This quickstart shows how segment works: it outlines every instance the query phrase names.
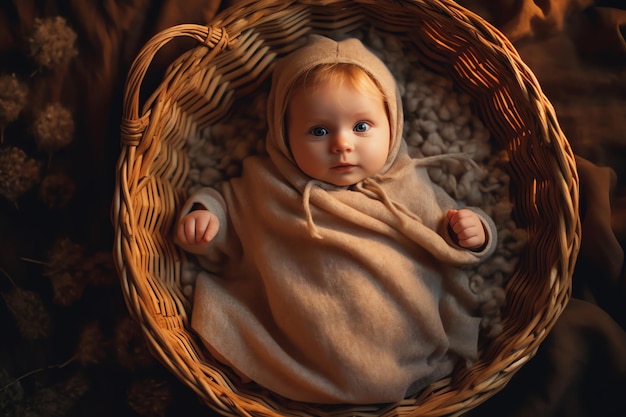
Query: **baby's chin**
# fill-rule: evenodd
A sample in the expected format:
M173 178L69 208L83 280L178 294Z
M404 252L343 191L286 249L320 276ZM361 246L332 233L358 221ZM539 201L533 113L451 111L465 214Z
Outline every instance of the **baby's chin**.
M349 187L359 183L369 177L369 175L363 175L363 173L350 172L334 173L323 178L317 178L319 180L338 187ZM353 171L357 171L360 169L355 167Z
M337 187L348 187L348 188L353 186L364 180L366 178L357 178L359 179L355 179L343 181L335 181L337 180L329 181L324 181L326 182Z

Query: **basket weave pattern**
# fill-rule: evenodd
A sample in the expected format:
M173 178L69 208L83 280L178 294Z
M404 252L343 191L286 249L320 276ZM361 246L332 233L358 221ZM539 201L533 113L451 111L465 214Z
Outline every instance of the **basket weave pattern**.
M141 325L154 355L213 409L224 415L253 415L260 416L301 415L331 416L354 415L372 416L385 415L441 416L462 414L501 390L520 367L530 360L569 300L570 282L580 242L580 224L578 214L578 181L573 154L558 124L554 111L532 74L503 35L479 17L448 0L418 0L304 1L261 0L242 4L220 14L207 25L181 25L163 31L150 40L136 58L127 81L112 219L116 232L114 256L129 310ZM504 332L481 349L481 359L468 370L433 385L415 397L394 405L368 406L322 406L292 402L243 384L207 355L190 330L190 302L182 290L182 267L186 255L172 243L172 226L185 196L184 183L190 167L185 148L186 140L227 116L234 101L256 90L270 75L274 61L295 49L307 33L318 33L331 36L370 26L403 42L432 70L453 79L456 87L470 95L509 172L515 222L528 232L527 248L507 286L507 301L503 313ZM162 81L143 104L139 104L141 88L151 62L160 49L176 37L190 37L198 43L171 63Z

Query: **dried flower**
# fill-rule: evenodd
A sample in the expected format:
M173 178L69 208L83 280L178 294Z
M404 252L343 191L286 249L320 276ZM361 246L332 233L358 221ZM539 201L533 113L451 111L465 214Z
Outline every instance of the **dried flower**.
M111 254L102 252L89 257L85 255L85 248L81 245L74 242L67 237L59 237L47 254L47 262L42 262L45 266L43 274L50 279L53 287L55 303L65 306L69 306L81 298L85 289L89 284L100 285L108 285L118 281L115 273Z
M8 146L10 147L0 148L0 194L9 200L15 203L17 199L37 184L40 179L41 164L37 161L28 157L24 151L16 147Z
M49 153L52 153L70 144L74 137L75 125L71 112L60 103L53 103L46 106L43 110L38 113L32 126L32 130L35 142L39 150Z
M58 393L53 389L48 387L38 389L35 393L16 405L8 417L37 417L54 416L59 415L59 402L63 400Z
M0 411L7 410L9 406L18 403L24 399L24 390L22 385L19 380L14 380L6 369L2 369L0 372Z
M75 358L79 361L78 362L84 365L94 365L98 364L106 357L105 338L103 333L98 323L97 322L93 322L86 325L83 329L81 333Z
M97 252L92 256L87 258L84 265L86 278L90 284L97 286L110 286L118 283L118 279L113 260L111 252Z
M69 273L70 272L63 272L58 274L55 274L49 277L53 287L54 296L53 300L58 304L64 306L69 306L80 300L83 294L85 286L81 275Z
M17 119L20 113L26 104L28 93L28 86L17 78L15 74L5 74L0 76L0 131L3 131L6 126Z
M51 315L45 307L38 293L17 287L13 287L8 293L3 293L2 296L8 309L15 321L18 329L24 338L30 340L34 340L47 337L50 335L53 325L53 321Z
M44 275L50 279L53 286L54 296L54 301L64 306L69 306L81 298L86 285L85 272L83 267L85 258L84 255L84 248L80 245L73 242L68 238L63 237L58 239L48 253L48 260L45 264Z
M61 237L56 240L51 248L47 253L46 274L47 276L57 273L74 270L81 267L80 266L84 260L85 250L83 246L74 242L69 237Z
M160 381L151 378L147 379L133 381L128 392L128 404L133 410L142 416L147 417L162 417L166 416L167 409L172 401L172 395L165 381Z
M72 178L65 174L61 173L46 175L41 182L39 192L40 198L49 209L58 209L66 207L73 198L76 186Z
M45 387L38 390L31 396L17 405L9 416L14 417L36 417L63 416L68 415L75 405L77 400L83 396L89 389L87 379L80 373L71 377L66 381L58 383L50 387Z
M43 68L53 69L66 64L79 53L76 47L77 34L68 26L66 20L62 17L58 16L43 19L35 18L34 28L32 33L28 40L30 48L30 55L38 66L38 67Z
M72 376L66 381L60 385L60 387L65 396L71 399L75 400L80 398L85 395L89 388L89 383L88 379L82 372L78 372Z
M149 350L142 332L137 322L129 317L125 317L117 323L115 330L115 345L118 361L122 366L130 370L135 370L139 368L148 368L154 364L154 359Z

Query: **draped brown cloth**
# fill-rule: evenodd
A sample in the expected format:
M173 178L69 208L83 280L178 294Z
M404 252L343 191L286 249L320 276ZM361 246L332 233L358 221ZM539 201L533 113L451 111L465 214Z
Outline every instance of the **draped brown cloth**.
M468 414L473 417L492 416L522 417L561 416L568 417L607 416L614 417L626 415L626 402L623 397L626 387L626 274L624 267L624 244L626 240L626 218L624 214L626 138L626 18L623 1L567 0L496 2L469 0L460 2L498 26L513 41L521 56L535 73L544 91L554 106L560 123L576 154L580 179L582 234L581 250L573 278L574 297L534 357L500 393Z
M590 176L581 172L581 186L589 179L591 185L582 190L584 225L583 245L574 277L575 296L588 301L572 301L532 361L528 363L503 391L470 414L474 416L624 416L625 373L624 366L624 336L626 301L622 255L626 234L626 43L625 38L626 12L623 0L514 0L510 1L458 0L460 4L479 14L507 34L538 79L555 108L562 127L576 153L598 166L611 167L616 175L611 182L605 175ZM68 67L38 79L39 87L28 112L32 112L40 103L58 99L73 107L79 121L77 139L66 153L55 157L54 163L69 171L78 184L67 232L77 234L93 248L110 248L112 244L109 210L114 181L115 162L119 148L119 129L123 82L133 57L148 38L159 30L178 23L203 22L230 2L215 0L160 0L96 1L14 0L0 2L0 71L28 73L29 69L20 57L25 47L23 38L32 29L35 17L63 15L80 36L79 55ZM34 221L10 225L15 231L1 230L2 241L20 247L8 237L15 235L24 240L33 237L41 239L41 223ZM146 89L155 84L167 61L168 53L174 54L179 46L173 44L154 62ZM10 250L0 255L5 269L19 262L8 257ZM601 242L607 247L595 251L592 242Z

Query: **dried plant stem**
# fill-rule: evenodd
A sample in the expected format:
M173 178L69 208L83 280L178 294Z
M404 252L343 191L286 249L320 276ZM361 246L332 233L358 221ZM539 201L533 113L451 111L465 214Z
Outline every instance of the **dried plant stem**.
M10 382L0 388L0 392L1 392L7 389L11 386L32 375L48 370L57 369L61 369L69 364L75 360L75 355L63 362L32 370L24 374Z
M1 267L0 266L0 271L10 282L13 286L13 287L17 287L17 285L10 275Z
M20 259L26 262L37 264L44 266L50 266L50 264L43 261L38 260L30 258L24 257L20 257Z

